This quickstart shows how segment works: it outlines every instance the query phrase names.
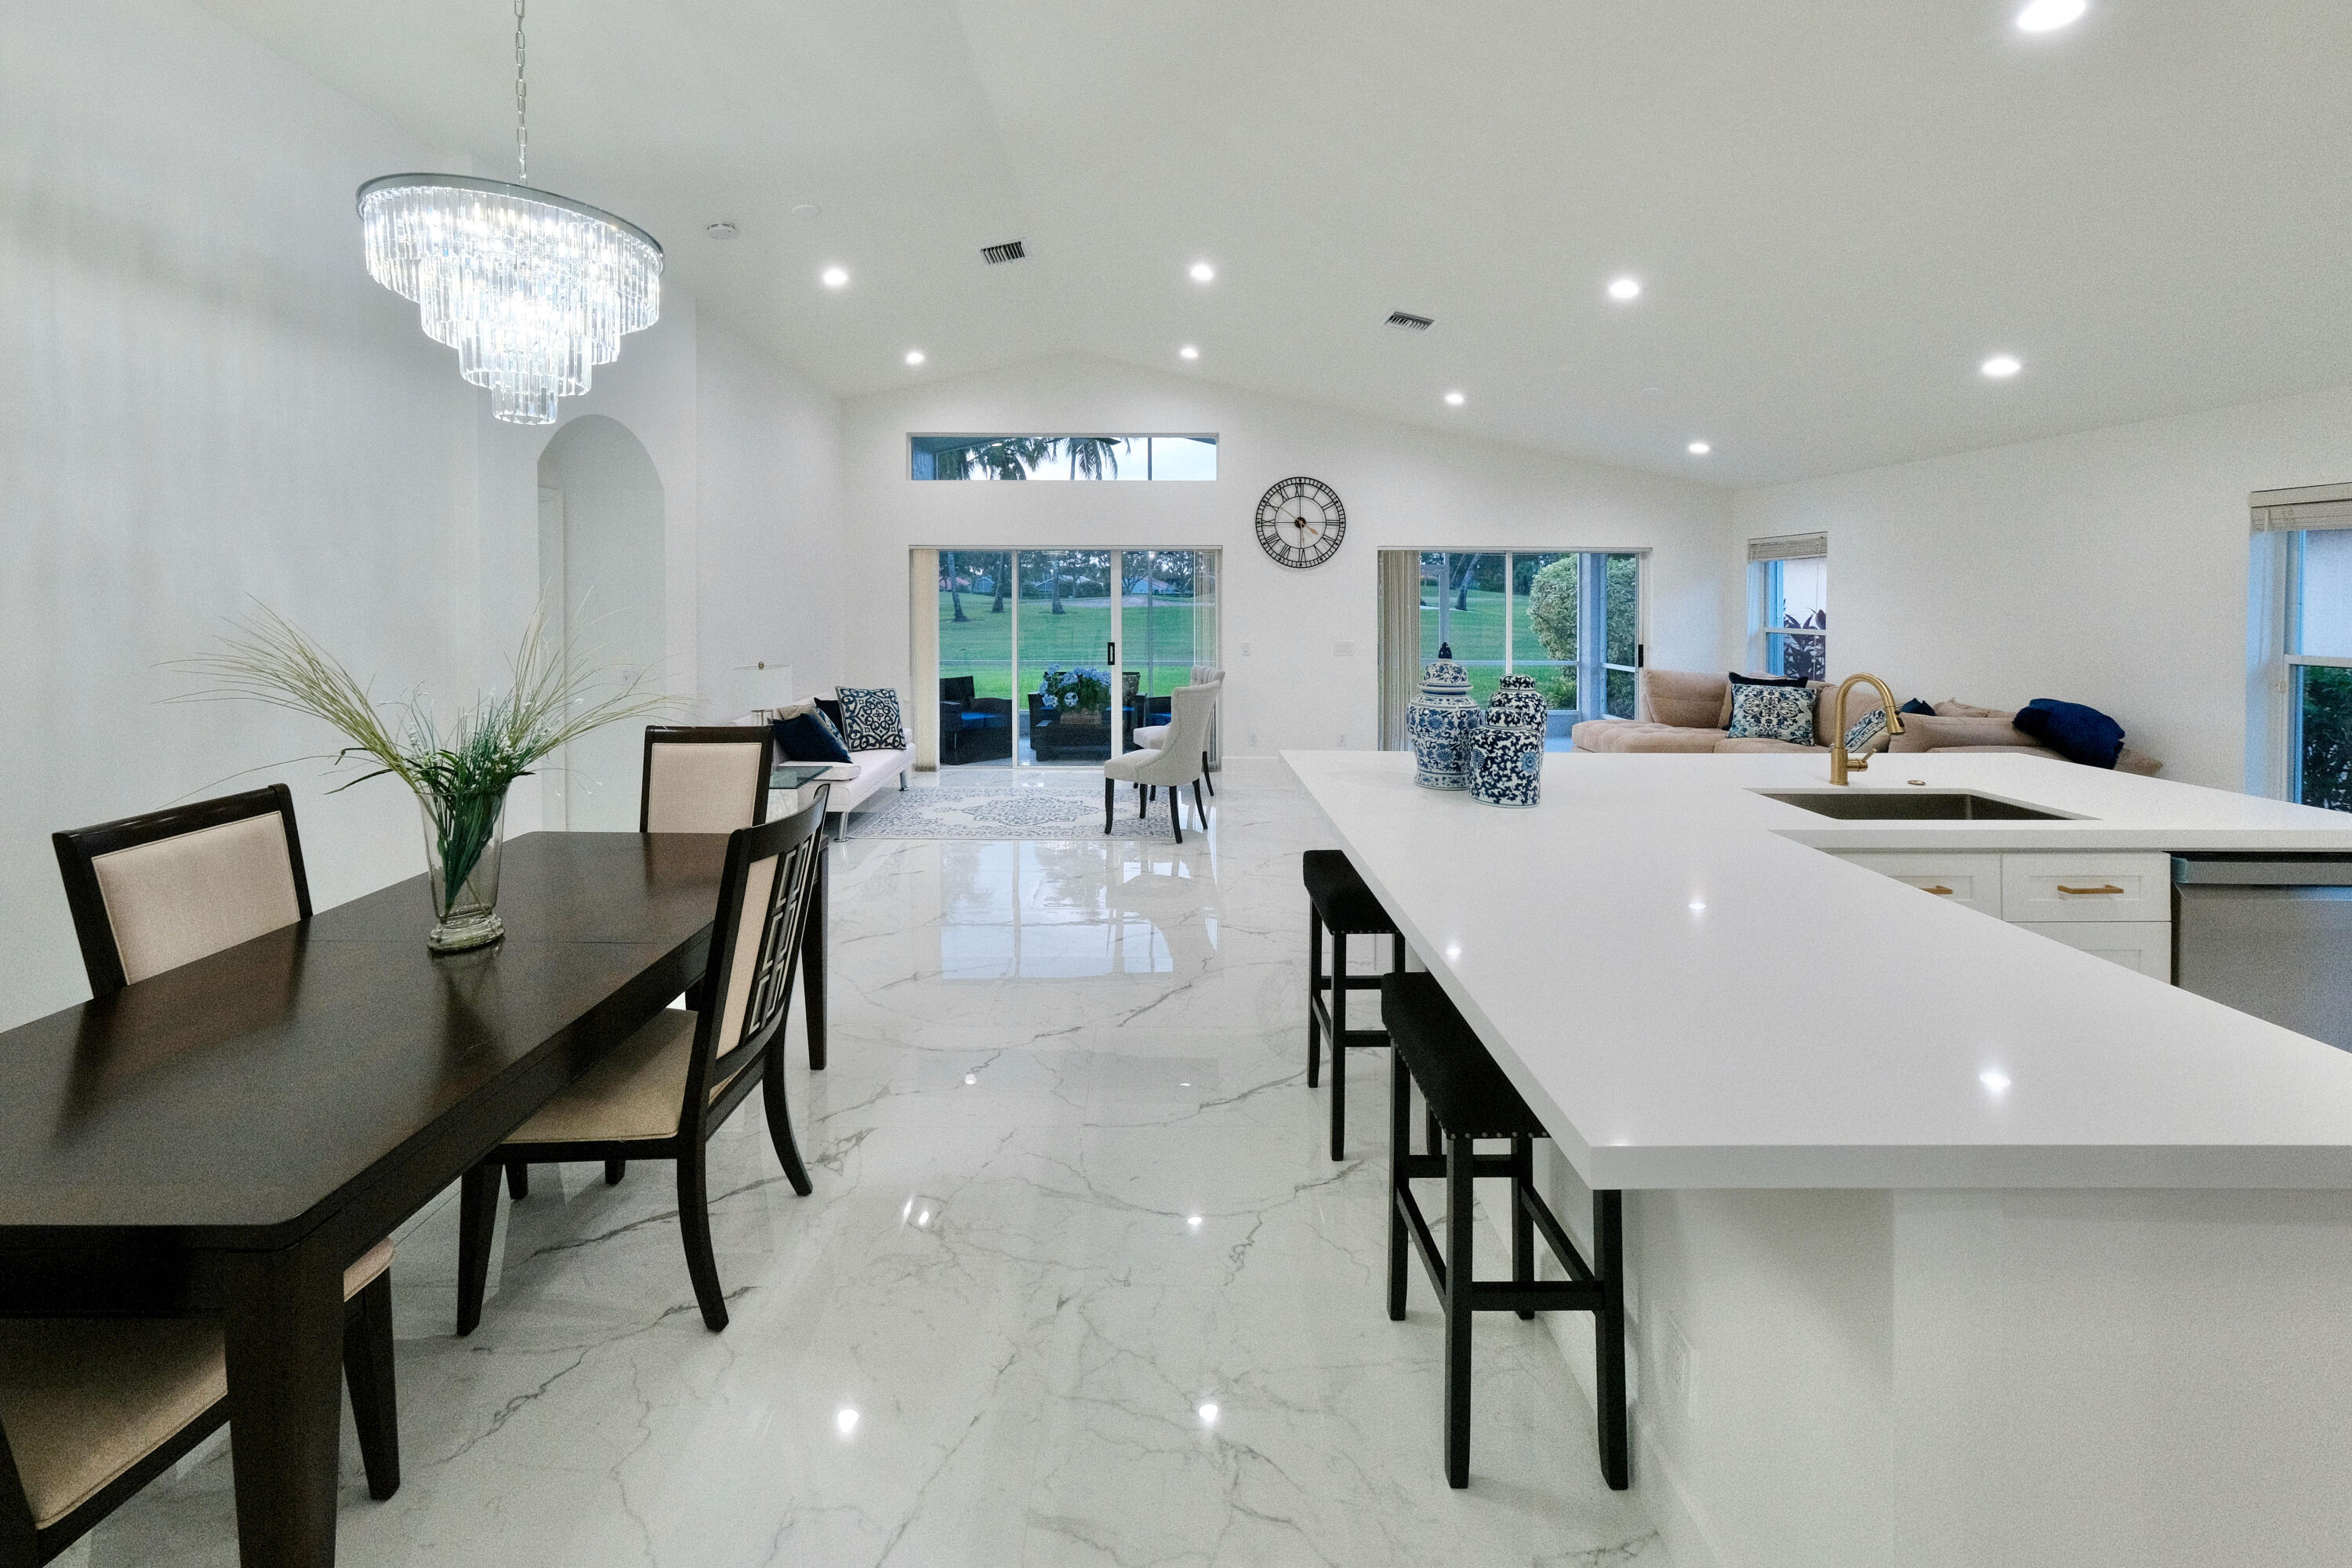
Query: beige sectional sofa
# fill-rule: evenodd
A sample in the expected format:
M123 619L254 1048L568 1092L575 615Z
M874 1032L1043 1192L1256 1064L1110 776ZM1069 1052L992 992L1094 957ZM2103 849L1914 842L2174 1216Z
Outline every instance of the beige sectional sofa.
M1732 685L1726 675L1646 668L1637 672L1635 718L1587 720L1571 730L1574 750L1599 752L1747 752L1826 750L1834 688L1817 682L1816 745L1806 747L1778 741L1728 737ZM1863 751L2018 752L2060 758L2013 725L2011 710L1997 710L1949 700L1935 704L1935 715L1902 715L1904 733L1890 738L1883 733ZM1864 684L1849 692L1845 722L1848 728L1884 705L1874 689ZM2126 746L2117 771L2153 774L2162 764Z

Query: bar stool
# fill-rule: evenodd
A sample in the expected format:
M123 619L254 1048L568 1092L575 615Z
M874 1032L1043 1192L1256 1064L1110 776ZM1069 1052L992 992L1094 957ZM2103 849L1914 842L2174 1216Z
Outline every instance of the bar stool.
M1583 1310L1594 1313L1598 1382L1598 1444L1602 1472L1611 1489L1629 1486L1621 1192L1593 1192L1593 1260L1589 1266L1534 1185L1532 1142L1548 1132L1431 974L1397 973L1381 978L1381 997L1393 1050L1391 1100L1391 1195L1388 1259L1388 1314L1395 1321L1406 1317L1408 1232L1440 1300L1444 1320L1445 1469L1452 1488L1468 1486L1472 1316L1475 1311L1513 1310L1525 1320L1542 1310ZM1506 1176L1510 1182L1512 1278L1508 1282L1475 1280L1473 1268L1473 1179ZM1409 1089L1416 1081L1445 1141L1444 1153L1412 1154L1409 1147ZM1410 1188L1412 1177L1442 1177L1447 1182L1446 1236L1443 1256ZM1569 1279L1538 1282L1534 1273L1533 1239L1538 1230ZM1474 1139L1509 1139L1508 1155L1475 1153Z
M1387 1047L1391 1037L1385 1029L1349 1029L1347 1020L1347 992L1378 989L1382 980L1377 975L1350 976L1348 971L1348 945L1350 935L1390 935L1392 939L1392 969L1403 970L1405 945L1400 931L1341 850L1308 850L1303 856L1303 878L1310 901L1310 963L1308 1088L1317 1088L1322 1041L1327 1033L1331 1041L1331 1158L1343 1159L1345 1104L1345 1047ZM1323 932L1329 927L1335 952L1332 974L1325 975Z

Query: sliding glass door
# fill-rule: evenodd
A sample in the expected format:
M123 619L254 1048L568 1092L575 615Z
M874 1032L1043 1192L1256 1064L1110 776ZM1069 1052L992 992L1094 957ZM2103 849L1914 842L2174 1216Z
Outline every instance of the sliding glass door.
M1081 550L965 552L938 552L940 765L1097 766L1116 752L1132 748L1135 728L1167 721L1172 690L1189 681L1193 666L1217 663L1216 551Z
M1640 663L1640 556L1634 552L1428 552L1421 554L1420 652L1424 664L1444 646L1468 669L1474 700L1484 706L1507 672L1533 677L1550 707L1549 745L1567 750L1573 723L1586 718L1633 715L1634 673Z

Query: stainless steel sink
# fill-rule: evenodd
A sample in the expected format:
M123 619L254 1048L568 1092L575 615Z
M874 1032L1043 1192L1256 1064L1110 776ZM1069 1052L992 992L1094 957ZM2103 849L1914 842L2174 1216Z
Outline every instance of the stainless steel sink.
M1847 790L1789 792L1759 791L1768 798L1826 816L1852 820L2055 820L2071 818L2073 814L2038 808L1970 792Z

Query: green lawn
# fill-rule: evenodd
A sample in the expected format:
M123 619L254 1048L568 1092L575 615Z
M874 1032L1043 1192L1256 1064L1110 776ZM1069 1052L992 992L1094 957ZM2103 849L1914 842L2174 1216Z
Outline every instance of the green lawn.
M1468 667L1474 700L1484 706L1495 691L1504 672L1506 596L1501 592L1474 588L1467 593L1466 608L1453 610L1447 616L1447 637L1457 661ZM1576 674L1573 665L1553 662L1538 638L1528 615L1529 598L1520 595L1507 607L1514 621L1511 630L1514 669L1534 676L1553 707L1573 710L1576 706ZM1433 586L1421 612L1423 661L1434 660L1440 642L1440 616Z
M1110 608L1106 601L1065 601L1065 615L1053 616L1050 598L1023 599L1020 605L1021 668L1018 690L1024 694L1038 691L1044 668L1083 666L1103 669L1111 625ZM940 670L943 677L972 675L977 697L1010 698L1015 690L1009 667L1014 618L1009 600L1005 614L992 614L988 595L962 594L966 622L955 623L950 595L940 595ZM1128 668L1139 668L1149 655L1156 678L1148 684L1154 694L1163 694L1188 681L1194 658L1192 634L1195 615L1191 602L1129 605L1123 615Z

